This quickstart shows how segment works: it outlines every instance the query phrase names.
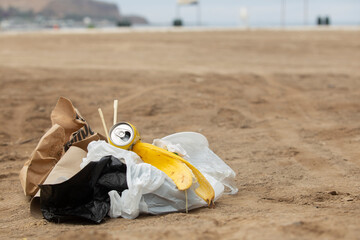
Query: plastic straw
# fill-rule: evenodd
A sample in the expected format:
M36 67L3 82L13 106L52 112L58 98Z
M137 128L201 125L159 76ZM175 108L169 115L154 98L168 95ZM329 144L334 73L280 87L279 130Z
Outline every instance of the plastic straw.
M108 140L108 143L110 139L109 136L105 121L102 110L101 109L100 107L98 110L103 126L106 136Z
M185 208L187 214L188 212L188 201L187 188L185 191L185 199L186 203Z
M114 100L114 111L113 124L114 126L117 122L117 118L118 110L118 100Z

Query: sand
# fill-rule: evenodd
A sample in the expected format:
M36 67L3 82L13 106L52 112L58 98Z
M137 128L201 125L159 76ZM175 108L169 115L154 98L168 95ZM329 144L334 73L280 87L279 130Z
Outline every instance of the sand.
M170 32L79 34L46 33L26 34L0 34L0 96L1 100L0 161L0 239L146 239L357 239L360 235L360 165L359 155L360 129L360 31L263 31ZM102 107L107 121L111 123L113 99L119 99L119 119L133 123L147 142L179 131L194 131L202 133L208 138L211 148L237 173L236 184L240 192L236 195L226 195L216 202L216 209L203 208L186 213L176 213L157 216L142 216L135 220L109 219L99 225L74 222L56 224L32 217L29 212L29 200L23 195L18 176L19 171L43 134L51 126L50 113L59 96L69 97L96 131L103 132L96 108Z

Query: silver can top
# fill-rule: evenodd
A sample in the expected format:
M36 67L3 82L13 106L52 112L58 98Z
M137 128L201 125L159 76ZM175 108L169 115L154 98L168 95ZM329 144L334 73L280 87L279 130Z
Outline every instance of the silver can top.
M110 139L112 143L118 146L125 146L129 144L133 141L135 133L134 132L134 128L133 130L132 126L127 123L117 123L119 124L115 124L110 130Z

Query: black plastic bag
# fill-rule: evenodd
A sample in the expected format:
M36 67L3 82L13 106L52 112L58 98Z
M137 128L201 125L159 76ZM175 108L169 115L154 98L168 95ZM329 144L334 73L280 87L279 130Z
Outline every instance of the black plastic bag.
M107 156L102 158L99 162L91 162L75 175L67 181L58 184L40 185L41 192L40 195L41 210L45 219L49 221L58 222L72 218L84 218L95 222L100 223L110 209L110 200L108 194L109 191L114 190L118 191L120 195L122 191L128 188L126 178L126 165L121 162L116 158L112 156Z

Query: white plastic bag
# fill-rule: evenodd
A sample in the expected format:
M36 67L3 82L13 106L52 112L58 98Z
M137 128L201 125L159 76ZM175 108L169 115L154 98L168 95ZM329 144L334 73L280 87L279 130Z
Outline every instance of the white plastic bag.
M185 192L179 191L174 183L165 173L150 165L142 162L140 158L136 153L117 148L103 141L96 141L89 144L87 157L83 159L82 168L91 161L99 161L103 156L112 155L117 158L123 160L127 166L127 176L128 190L123 191L120 197L117 191L109 191L111 205L109 213L109 217L122 217L130 219L136 218L140 213L157 214L180 211L184 211L186 207ZM228 186L233 191L231 192L236 194L237 190L232 183L236 173L208 148L208 144L206 139L203 135L195 133L178 133L166 137L160 140L154 140L154 143L172 151L180 154L202 172L214 189L215 193L215 201L224 193L224 185ZM205 201L195 194L195 190L198 183L194 183L187 191L188 207L189 210L208 205Z
M199 133L191 132L180 132L165 137L160 140L154 140L154 145L160 146L159 142L163 141L166 143L171 143L173 148L178 145L182 147L182 151L186 150L185 151L184 158L197 168L207 179L208 174L223 184L230 189L230 194L236 194L238 191L234 183L235 178L236 174L232 169L209 148L209 145L206 137Z
M117 148L103 141L93 141L88 146L88 153L87 157L83 159L82 168L91 161L98 161L104 156L111 155L126 162L127 168L127 178L128 190L123 191L120 197L117 191L109 191L111 205L110 207L109 216L113 218L122 217L130 219L134 219L141 213L159 214L178 211L184 211L186 206L184 191L179 191L171 179L163 172L149 164L143 162L136 153ZM187 189L188 199L188 210L207 205L206 202L196 195L193 189Z
M83 162L80 165L81 169L85 167L89 162L94 161L99 161L102 157L106 156L111 155L117 158L121 161L125 162L128 166L131 165L143 162L139 156L136 153L115 147L109 144L102 140L98 140L100 141L94 141L89 143L88 146L88 152L86 158L83 158Z
M131 164L127 166L127 178L128 190L123 191L121 198L117 191L110 191L109 193L111 205L109 213L109 216L113 218L119 217L121 216L125 218L132 219L136 218L139 214L142 209L142 212L147 212L148 206L142 202L141 202L143 195L154 191L160 187L164 182L166 176L163 172L148 164L144 163L137 164Z
M161 139L154 139L153 141L153 145L154 145L169 151L172 152L176 153L180 156L182 157L187 156L185 149L182 148L180 144L172 144L171 142Z

